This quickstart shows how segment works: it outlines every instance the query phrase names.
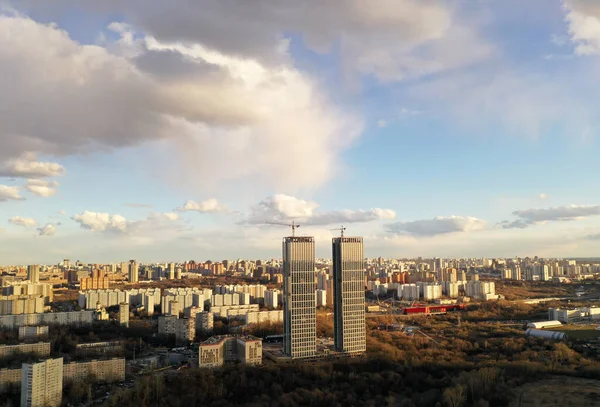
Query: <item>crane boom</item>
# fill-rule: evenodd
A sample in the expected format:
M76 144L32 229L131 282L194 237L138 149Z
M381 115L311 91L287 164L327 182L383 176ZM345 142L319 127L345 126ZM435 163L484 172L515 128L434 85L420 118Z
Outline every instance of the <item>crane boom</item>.
M339 230L341 233L341 237L344 237L344 232L346 229L343 225L339 228L329 229L332 230Z
M295 223L293 220L291 224L282 222L265 222L265 224L275 225L286 226L291 227L292 231L292 237L295 237L295 230L300 227L300 225Z

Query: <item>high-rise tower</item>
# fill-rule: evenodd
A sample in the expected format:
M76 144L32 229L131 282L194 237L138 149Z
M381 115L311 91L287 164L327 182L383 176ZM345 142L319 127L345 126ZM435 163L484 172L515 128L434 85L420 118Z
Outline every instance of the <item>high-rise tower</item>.
M27 275L27 279L31 281L31 283L39 283L39 266L37 265L30 265L28 266Z
M365 301L364 276L364 253L362 237L343 237L333 238L332 244L333 258L333 273L334 287L333 291L334 299L334 334L335 350L340 352L357 353L366 351Z
M128 274L128 279L130 283L136 283L138 282L139 268L138 263L134 260L130 260Z
M315 356L316 352L316 301L315 294L316 290L315 277L315 246L313 237L297 237L293 236L284 238L283 245L284 298L284 353L293 358L303 358Z

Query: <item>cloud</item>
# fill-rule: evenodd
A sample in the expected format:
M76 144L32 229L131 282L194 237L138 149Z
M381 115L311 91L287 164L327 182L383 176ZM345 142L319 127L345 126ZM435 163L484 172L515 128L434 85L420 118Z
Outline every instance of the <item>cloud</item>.
M18 216L15 216L11 218L10 217L9 222L15 225L24 227L28 228L29 227L33 227L37 226L37 222L35 219L31 218L26 218Z
M486 225L486 221L473 217L451 216L444 217L440 216L432 219L428 219L405 222L399 222L386 225L387 232L401 234L406 234L425 237L458 232L471 232L485 229Z
M60 174L65 171L59 164L14 160L26 153L42 155L64 155L103 151L161 140L152 146L163 151L171 149L181 158L162 175L175 182L217 186L238 180L250 180L270 186L287 185L291 188L316 187L330 179L340 168L340 155L360 134L363 128L362 119L331 104L317 81L294 67L285 50L276 51L285 56L275 66L257 58L248 58L221 43L202 39L187 41L182 37L155 38L135 13L144 14L146 8L163 8L160 2L126 7L132 14L132 26L119 25L119 40L99 45L82 45L54 25L45 25L18 14L0 14L0 86L6 94L19 96L0 100L0 133L11 135L3 141L0 157L5 172L33 178ZM169 8L171 23L185 16ZM211 11L194 3L195 14Z
M168 42L197 43L214 50L243 59L253 59L265 64L276 65L289 60L288 49L291 41L297 41L310 50L321 54L334 53L340 57L343 72L373 76L383 81L397 80L428 75L467 66L483 59L495 50L477 31L478 21L461 18L466 15L473 17L474 13L461 13L461 8L442 1L402 0L378 0L373 3L360 1L341 2L337 1L323 2L316 0L297 2L182 0L177 3L177 7L169 7L159 0L136 0L124 2L104 2L100 7L96 1L84 0L78 2L78 6L102 14L107 18L118 14L135 27L162 41ZM39 2L23 0L27 9L33 10L49 19L57 19L60 4L70 6L70 1L56 1L51 8ZM183 69L161 61L162 70L179 72ZM127 24L113 23L113 29L118 32L127 32ZM135 36L129 35L121 41L127 45L135 41Z
M49 223L44 226L40 228L37 229L39 236L51 236L55 235L56 231L56 226L53 224Z
M179 216L174 213L151 213L147 218L142 220L130 221L118 214L98 213L85 210L80 214L72 216L72 220L80 224L81 228L94 232L103 232L126 235L140 235L157 232L161 230L175 228L174 222L179 221Z
M315 201L304 200L283 194L277 194L266 198L256 205L252 207L247 217L242 223L253 224L263 224L271 222L276 222L287 223L293 220L306 225L327 225L337 223L358 223L369 222L379 220L386 220L395 219L396 214L393 210L376 208L368 210L316 211L319 206Z
M0 185L0 202L3 202L9 200L22 200L25 198L22 198L19 191L19 187L15 186L11 187L4 185Z
M176 209L178 211L194 211L202 213L213 213L228 212L229 210L226 206L219 203L217 199L212 198L198 203L192 200L186 201L184 205Z
M65 215L68 213L64 210L59 210L58 213L60 215Z
M396 218L396 214L394 210L376 208L375 209L365 210L345 210L335 211L317 212L305 222L310 225L322 225L352 223L357 223L370 222L380 220L392 220Z
M589 234L585 236L584 237L585 240L591 240L595 241L600 240L600 233L592 233L594 234Z
M568 0L564 2L566 12L565 17L568 27L568 32L571 40L575 45L575 54L583 56L600 54L600 5L597 1L583 0Z
M537 209L517 210L512 213L519 218L514 221L503 221L497 225L505 229L514 228L519 228L523 229L536 224L548 221L570 221L577 220L596 215L600 215L600 205L571 205L565 206Z
M388 121L384 119L381 119L377 121L377 125L380 129L381 128L387 127L388 123Z
M169 220L174 221L179 219L179 215L175 213L163 213L162 216Z
M43 180L33 179L29 179L25 188L36 195L43 197L49 197L54 195L58 192L56 188L60 185L58 182L51 182Z
M36 161L35 154L29 153L24 153L20 158L7 160L3 165L0 161L0 176L33 178L38 177L51 177L63 175L65 171L64 167L58 163L50 162L40 162ZM1 14L0 16L0 24L1 22Z
M151 204L137 203L125 203L124 206L132 207L137 208L151 208L155 205Z
M544 193L540 193L538 196L539 199L542 200L548 199L548 194Z
M107 213L99 213L88 211L87 210L78 215L74 215L72 219L80 224L81 228L96 232L102 232L106 231L122 233L126 230L128 222L125 218L120 215L111 215Z

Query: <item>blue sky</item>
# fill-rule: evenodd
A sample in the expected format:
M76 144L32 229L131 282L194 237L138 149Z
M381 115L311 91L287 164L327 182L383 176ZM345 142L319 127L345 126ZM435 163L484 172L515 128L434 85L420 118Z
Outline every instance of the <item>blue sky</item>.
M180 0L167 7L160 1L133 1L122 4L81 1L75 9L67 0L50 5L26 1L7 3L0 11L0 135L0 264L55 263L66 257L90 262L159 261L278 257L285 229L263 225L267 222L303 222L302 232L317 237L318 255L326 257L334 228L343 223L351 234L363 235L368 256L595 256L600 227L600 192L596 187L600 93L600 4L585 0L551 1L391 1L314 3L313 7L285 7L264 3Z

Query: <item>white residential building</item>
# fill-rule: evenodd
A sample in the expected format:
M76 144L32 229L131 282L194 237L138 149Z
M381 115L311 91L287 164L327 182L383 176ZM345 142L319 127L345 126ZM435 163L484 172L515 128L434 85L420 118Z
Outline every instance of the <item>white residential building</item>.
M21 407L59 407L62 401L63 379L63 358L50 359L37 363L26 363L22 365L21 394Z

